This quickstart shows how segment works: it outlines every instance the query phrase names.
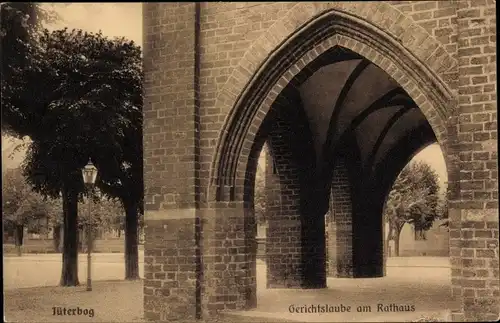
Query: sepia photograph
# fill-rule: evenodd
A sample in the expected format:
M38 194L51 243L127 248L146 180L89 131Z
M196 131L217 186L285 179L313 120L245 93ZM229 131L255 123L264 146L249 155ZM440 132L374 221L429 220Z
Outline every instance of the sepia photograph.
M158 322L162 323L399 322L497 322L500 316L496 28L496 0L248 2L36 2L1 2L1 84L3 283L4 322Z

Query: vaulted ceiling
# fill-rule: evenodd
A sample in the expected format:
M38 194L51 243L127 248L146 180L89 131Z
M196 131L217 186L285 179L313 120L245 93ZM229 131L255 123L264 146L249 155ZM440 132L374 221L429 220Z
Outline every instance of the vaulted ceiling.
M323 65L295 88L300 93L301 104L307 117L316 154L318 161L333 153L336 146L346 133L353 135L356 139L359 148L362 165L371 167L384 159L390 150L402 140L408 140L408 134L421 131L423 125L427 124L426 118L407 94L390 76L377 66L362 58L356 58Z

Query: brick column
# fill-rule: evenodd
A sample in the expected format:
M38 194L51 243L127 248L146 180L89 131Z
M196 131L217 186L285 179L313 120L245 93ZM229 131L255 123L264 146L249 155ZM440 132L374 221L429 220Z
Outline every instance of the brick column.
M276 153L274 157L269 154L266 157L266 191L268 219L268 226L266 242L267 284L267 288L276 288L301 287L301 232L300 209L300 201L299 194L300 186L297 174L288 170L290 166L286 162L286 154L279 155ZM279 143L276 138L273 143L273 147L277 147Z
M496 18L494 1L458 1L457 6L459 79L458 96L458 143L459 157L457 161L460 171L458 199L450 201L450 250L452 266L452 281L454 294L461 303L461 308L453 313L452 320L457 321L490 321L498 319L500 306L499 299L498 208L497 136L496 41Z
M328 228L328 268L329 276L336 277L366 277L380 277L385 274L382 213L383 209L383 197L376 195L377 186L368 186L371 180L365 179L361 181L355 177L356 168L348 169L347 165L354 163L340 155L336 157L332 179L330 213L330 222Z
M144 293L144 315L146 319L163 322L184 319L193 319L201 315L201 262L200 249L201 239L199 221L199 167L198 163L199 149L199 104L196 80L199 63L197 46L199 34L196 21L199 17L196 3L144 3L144 70L145 74L144 91L144 167L145 201L145 270Z
M313 203L302 215L302 266L303 278L301 288L326 288L326 268L325 223L324 215L321 211L316 209L312 205L316 205L320 203Z
M225 310L246 310L256 306L256 242L255 238L256 232L255 216L253 210L241 202L216 202L211 204L210 208L202 210L203 214L201 223L202 227L203 246L201 247L203 263L202 292L201 290L203 318L212 317L220 311Z
M383 209L383 197L375 193L376 187L371 186L371 188L364 186L361 191L354 194L353 205L353 261L354 277L359 278L371 278L384 276L385 270L384 266L383 225L382 217Z
M351 190L347 171L344 159L339 157L336 161L334 168L332 180L331 195L330 211L328 231L328 270L329 276L336 277L353 277L353 252L352 219Z
M196 253L197 247L194 229L196 220L188 214L185 219L177 218L171 218L147 219L145 231L146 238L144 247L145 251L144 309L145 319L160 322L167 322L189 318L194 319L197 315L199 301L196 294L198 273ZM152 213L146 213L146 217L153 217Z

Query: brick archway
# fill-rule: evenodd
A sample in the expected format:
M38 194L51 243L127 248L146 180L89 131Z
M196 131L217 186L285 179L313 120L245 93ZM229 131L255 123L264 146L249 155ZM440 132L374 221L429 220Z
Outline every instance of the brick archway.
M242 200L247 167L252 146L259 128L274 101L285 87L310 63L328 50L337 47L349 49L376 64L401 85L423 112L432 128L446 156L447 146L447 120L452 113L453 94L439 75L454 67L456 62L433 37L388 3L364 3L299 3L282 19L269 28L250 48L234 70L217 98L216 106L233 106L220 135L211 170L211 186L232 190L234 200ZM215 200L215 191L210 191L208 199Z
M256 305L255 214L250 202L256 155L266 136L266 120L271 120L275 109L269 107L285 85L302 85L315 69L334 64L347 64L349 60L364 58L376 64L400 83L424 112L444 152L448 174L448 182L451 289L457 303L450 306L454 321L493 320L498 317L498 200L496 85L496 19L494 1L468 1L433 1L422 3L369 2L295 3L149 3L144 6L144 122L143 127L146 240L145 257L144 317L151 320L208 317L223 309L244 309ZM310 203L320 210L320 203Z

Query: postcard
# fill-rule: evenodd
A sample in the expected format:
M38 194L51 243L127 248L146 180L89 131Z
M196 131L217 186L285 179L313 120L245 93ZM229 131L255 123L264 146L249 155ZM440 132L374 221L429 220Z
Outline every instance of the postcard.
M496 1L444 1L47 3L2 2L2 193L4 322L446 322L499 320L499 256L496 39Z

